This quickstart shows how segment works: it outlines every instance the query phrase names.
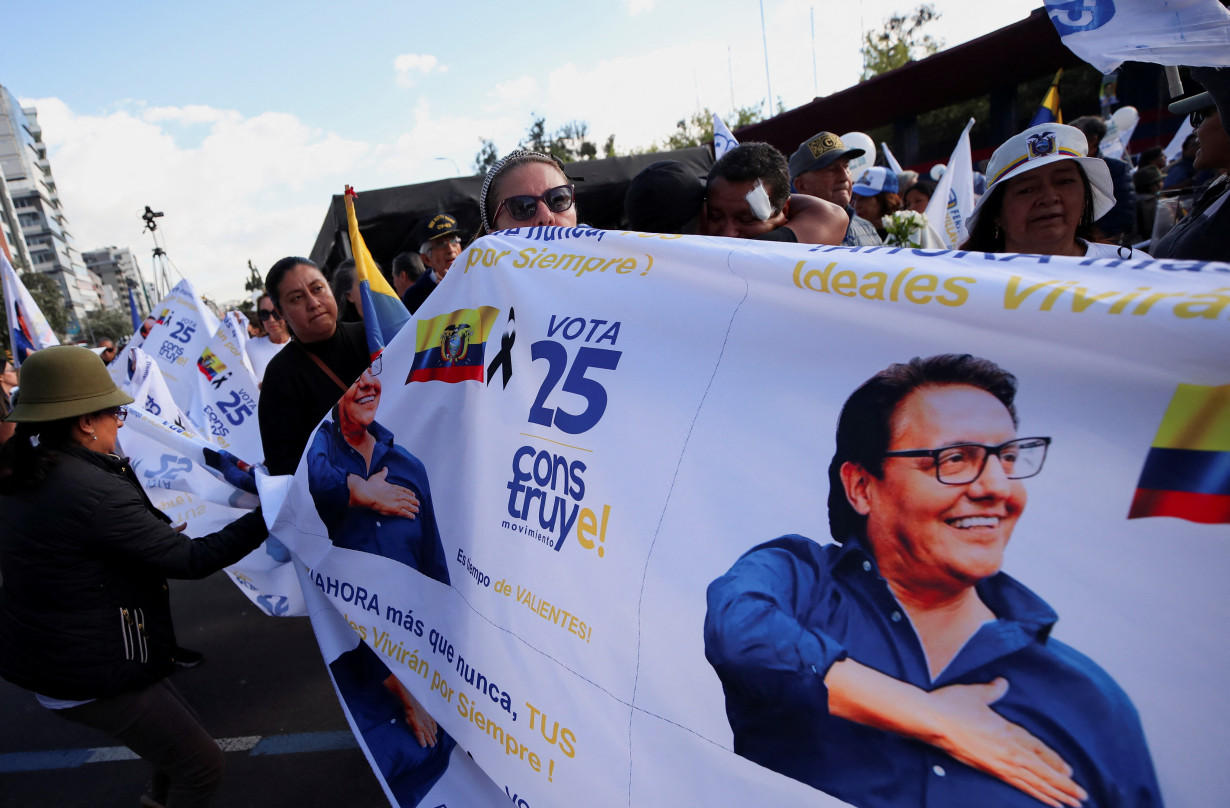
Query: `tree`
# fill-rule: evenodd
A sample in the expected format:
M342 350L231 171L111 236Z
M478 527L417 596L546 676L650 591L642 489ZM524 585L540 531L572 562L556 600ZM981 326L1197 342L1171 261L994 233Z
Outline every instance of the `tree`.
M92 333L95 342L102 339L107 338L118 344L120 340L132 336L133 330L130 315L127 311L118 309L105 309L93 312L86 316L83 331L87 334Z
M252 292L264 292L264 282L258 270L250 259L248 261L249 278L245 283L245 291Z
M940 17L933 4L925 3L905 14L894 14L886 20L880 30L865 33L862 50L863 62L862 81L903 66L917 57L935 54L944 42L921 32L922 28Z
M498 161L498 154L494 142L484 137L481 141L481 147L474 160L474 165L475 173L479 175L485 175Z
M544 116L535 115L518 147L523 149L551 155L563 162L594 159L599 154L599 145L589 138L589 125L584 121L575 120L565 123L555 130L547 131ZM493 141L483 138L481 147L474 160L475 169L479 173L486 173L497 161L497 153ZM602 148L604 157L615 157L614 135L610 135Z
M701 111L694 113L689 117L677 122L676 131L660 143L663 150L674 150L699 146L713 140L713 112L707 107ZM760 104L740 107L722 118L731 130L759 122L765 118L761 111L764 105L763 100Z

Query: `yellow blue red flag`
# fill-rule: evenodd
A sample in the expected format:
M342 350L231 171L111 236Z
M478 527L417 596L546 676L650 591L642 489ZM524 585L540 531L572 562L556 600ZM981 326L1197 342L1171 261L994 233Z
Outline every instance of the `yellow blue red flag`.
M409 312L381 272L371 255L359 230L354 208L354 199L358 197L352 187L346 186L344 197L352 252L360 288L361 309L364 320L370 356L373 360L393 338L410 318Z
M1030 127L1046 123L1063 123L1058 86L1063 70L1059 69L1041 104L1030 123Z
M453 383L471 380L484 381L484 355L486 344L499 313L498 307L482 306L474 309L462 309L417 322L416 356L407 381L442 381Z
M1208 386L1180 384L1171 400L1146 459L1128 517L1169 516L1207 524L1230 523L1230 385Z

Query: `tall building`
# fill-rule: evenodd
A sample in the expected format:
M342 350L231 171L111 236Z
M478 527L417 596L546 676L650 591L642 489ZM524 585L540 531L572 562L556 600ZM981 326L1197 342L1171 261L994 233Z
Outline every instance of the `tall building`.
M7 88L0 86L0 166L17 221L27 249L30 269L54 276L61 288L69 315L69 337L77 337L81 332L81 324L86 314L99 308L101 282L84 265L74 244L55 184L35 107L22 108Z
M82 255L86 268L98 276L102 284L104 303L107 307L116 306L127 311L128 305L128 288L133 288L139 314L145 314L149 309L147 288L140 273L136 258L129 249L111 246L84 252Z

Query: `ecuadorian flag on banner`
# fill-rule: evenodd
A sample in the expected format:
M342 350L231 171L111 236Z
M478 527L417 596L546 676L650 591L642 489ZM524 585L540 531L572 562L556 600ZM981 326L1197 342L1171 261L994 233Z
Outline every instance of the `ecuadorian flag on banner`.
M1212 387L1180 384L1166 412L1145 462L1128 518L1170 516L1207 524L1230 523L1230 385Z
M356 274L360 282L360 298L370 356L372 361L393 338L410 318L409 312L376 265L359 230L354 209L354 200L357 196L352 187L346 186L344 197L352 252L356 267Z
M417 322L416 354L407 382L438 381L453 383L471 380L484 381L484 355L486 343L499 313L499 308L483 306L472 309L463 309Z

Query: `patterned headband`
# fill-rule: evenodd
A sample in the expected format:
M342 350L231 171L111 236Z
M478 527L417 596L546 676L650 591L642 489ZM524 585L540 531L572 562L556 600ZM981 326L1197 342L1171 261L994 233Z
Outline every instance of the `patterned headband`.
M492 223L487 220L486 204L490 188L497 176L511 160L529 156L537 157L553 164L558 164L551 156L537 152L519 149L515 149L493 165L485 177L480 193L479 201L481 218L484 229L489 232L493 230Z

